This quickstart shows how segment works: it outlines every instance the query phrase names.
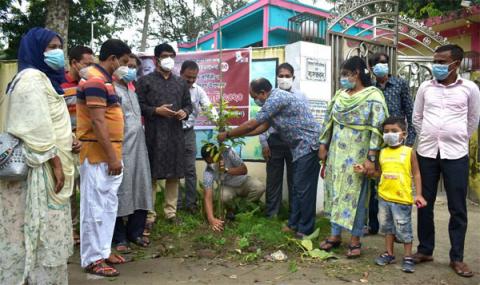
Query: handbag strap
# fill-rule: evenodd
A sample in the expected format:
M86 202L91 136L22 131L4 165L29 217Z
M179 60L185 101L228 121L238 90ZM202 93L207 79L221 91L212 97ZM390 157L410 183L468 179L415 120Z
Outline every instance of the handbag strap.
M11 95L18 82L19 82L22 76L28 68L17 73L12 80L7 86L6 94L9 95Z
M2 122L2 128L0 128L0 130L3 129L3 131L5 131L7 127L8 116L10 109L10 103L9 98L12 94L16 86L22 77L25 72L31 68L27 68L17 73L13 78L8 84L6 90L5 95L3 100L0 100L0 104L6 104L5 113L3 116L4 120L4 122Z

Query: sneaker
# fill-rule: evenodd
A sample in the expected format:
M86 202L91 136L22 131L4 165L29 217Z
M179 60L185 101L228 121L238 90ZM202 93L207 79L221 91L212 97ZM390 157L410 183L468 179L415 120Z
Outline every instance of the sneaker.
M415 271L415 263L413 258L411 257L404 257L402 265L402 271L408 273L414 273Z
M391 255L390 255L386 252L384 253L375 259L375 263L378 265L383 266L394 263L395 261L395 256Z

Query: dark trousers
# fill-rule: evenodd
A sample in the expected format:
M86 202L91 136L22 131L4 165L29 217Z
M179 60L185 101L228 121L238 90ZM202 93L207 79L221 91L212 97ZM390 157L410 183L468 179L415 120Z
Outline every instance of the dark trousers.
M463 261L464 247L465 238L467 227L467 212L466 201L468 182L469 164L468 156L453 160L440 159L439 155L435 159L423 157L417 154L422 180L422 193L428 204L427 206L418 210L418 229L417 227L419 241L418 252L427 255L432 255L434 250L435 244L434 209L434 205L436 198L439 179L441 174L443 175L445 188L448 202L448 209L450 214L449 227L449 235L451 244L450 257L451 261Z
M184 191L179 190L177 205L177 209L186 209L191 208L196 206L197 200L197 192L196 185L197 187L196 165L195 167L196 159L196 137L194 129L192 128L184 130L185 140L185 186Z
M270 149L271 157L267 162L266 171L267 169L266 186L266 216L271 217L278 215L282 201L283 183L284 169L285 163L287 168L287 180L289 201L291 201L293 178L293 170L292 155L289 148L280 138L277 134L271 134L268 139L268 144Z
M377 194L378 182L377 180L369 180L368 183L370 183L370 193L368 211L368 221L369 233L372 234L377 234L379 230L378 211L379 211L378 206L378 198Z
M310 234L314 231L315 223L317 189L317 187L320 168L319 159L317 155L317 151L312 151L312 152L296 160L293 166L293 189L292 198L290 202L290 213L288 222L288 226L293 229L302 234Z
M134 241L138 238L143 236L143 233L145 226L146 219L148 211L146 210L135 210L133 214L127 216L127 221L125 222L124 217L117 217L114 229L113 241L111 242L115 245L116 244L128 243L128 240Z

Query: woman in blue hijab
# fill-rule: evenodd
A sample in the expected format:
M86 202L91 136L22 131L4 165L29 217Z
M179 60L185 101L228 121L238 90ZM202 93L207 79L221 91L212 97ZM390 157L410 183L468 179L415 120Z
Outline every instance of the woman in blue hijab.
M35 27L28 31L26 35L22 38L18 54L18 72L28 68L34 68L44 73L49 78L51 83L58 94L64 94L63 90L60 86L61 83L65 82L64 58L64 54L62 49L63 45L63 41L58 34L45 28Z
M64 79L64 58L61 38L56 33L44 28L33 28L22 38L19 51L19 71L10 85L7 93L8 103L6 126L6 131L22 141L29 170L28 178L24 181L10 181L0 180L0 237L0 251L2 255L0 266L0 284L68 284L67 260L73 251L72 229L69 198L73 190L74 168L72 149L73 142L70 118L60 86Z

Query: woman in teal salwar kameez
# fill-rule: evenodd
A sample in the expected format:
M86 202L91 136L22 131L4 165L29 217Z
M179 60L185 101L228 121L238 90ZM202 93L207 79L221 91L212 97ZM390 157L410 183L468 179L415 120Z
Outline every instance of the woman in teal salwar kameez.
M388 115L388 110L382 92L372 85L366 69L366 63L359 57L353 57L343 62L341 70L341 82L342 89L338 90L328 108L320 140L321 144L319 152L320 159L326 163L324 186L325 192L325 212L330 216L331 226L331 236L321 243L320 247L325 250L340 246L342 230L348 230L352 234L347 257L358 257L361 252L360 236L362 238L366 215L366 206L368 202L369 188L368 178L353 171L353 164L363 164L368 171L367 175L373 173L378 152L382 143L381 125Z

